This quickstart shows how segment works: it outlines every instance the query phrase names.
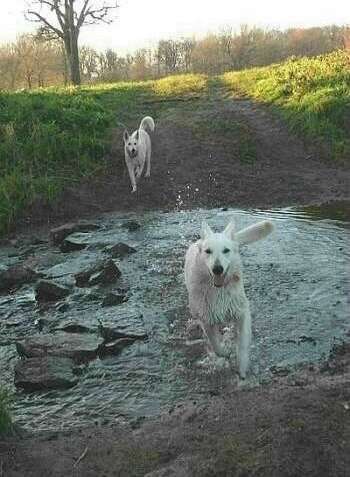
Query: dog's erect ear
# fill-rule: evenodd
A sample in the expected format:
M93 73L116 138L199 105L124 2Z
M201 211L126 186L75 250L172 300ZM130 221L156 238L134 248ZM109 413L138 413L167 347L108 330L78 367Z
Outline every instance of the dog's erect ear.
M272 232L274 228L272 222L265 220L267 221L262 221L257 223L242 230L241 230L235 234L235 239L241 244L248 244L259 240L264 238Z
M135 136L136 141L140 140L139 139L139 130L138 130Z
M129 134L127 130L124 130L123 136L124 142L127 142L129 139Z
M228 238L232 240L235 230L235 224L234 220L231 220L229 224L226 227L223 232Z
M209 226L204 220L202 223L201 234L201 238L203 239L207 238L213 234L213 232Z

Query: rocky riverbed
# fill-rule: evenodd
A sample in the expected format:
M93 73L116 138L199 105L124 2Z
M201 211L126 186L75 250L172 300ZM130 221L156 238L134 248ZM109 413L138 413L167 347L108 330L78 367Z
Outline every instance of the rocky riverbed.
M196 238L202 218L220 229L234 215L239 228L268 216L275 222L276 230L269 239L242 250L247 293L252 305L254 339L251 374L244 386L251 387L289 373L306 363L318 363L326 359L333 346L342 342L349 329L346 298L349 224L294 208L268 211L200 210L186 212L150 212L139 217L133 214L107 214L92 222L75 222L34 237L24 235L2 244L0 278L0 324L1 328L0 359L1 381L15 391L14 417L17 423L29 429L50 429L78 427L96 422L137 422L145 417L156 416L176 405L192 399L199 402L209 395L217 395L223 386L238 383L233 364L208 356L205 342L195 324L188 326L188 315L182 269L184 253L189 243Z

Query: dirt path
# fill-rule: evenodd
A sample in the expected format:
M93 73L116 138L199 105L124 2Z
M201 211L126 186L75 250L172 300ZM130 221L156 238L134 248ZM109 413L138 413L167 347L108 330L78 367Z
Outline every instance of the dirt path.
M98 427L67 432L42 433L38 436L0 442L0 468L4 477L60 477L64 476L99 477L214 477L248 476L271 477L347 477L350 465L350 347L342 347L322 372L311 367L287 378L277 378L273 384L250 390L226 387L216 396L211 396L203 406L192 403L175 409L161 419L150 421L135 429L126 426Z
M232 206L262 208L326 203L332 201L349 199L350 168L330 161L322 161L311 147L307 148L302 141L289 132L280 120L273 117L267 108L246 99L231 99L224 88L214 87L208 98L177 103L170 109L163 111L157 119L153 142L152 175L150 179L143 178L137 194L131 194L129 180L124 163L121 130L117 131L110 158L110 170L105 177L95 178L77 188L68 189L55 206L48 208L46 204L38 204L26 215L25 226L54 221L59 221L111 211Z
M180 477L237 476L286 477L313 476L346 477L350 471L350 348L343 347L324 369L306 368L286 377L278 378L271 384L252 390L228 386L209 398L204 406L191 403L155 421L150 421L135 429L125 426L106 428L93 426L89 429L25 436L0 442L0 476L13 477L82 476L87 477L119 476ZM158 119L153 141L154 150L151 179L143 179L137 194L131 196L129 180L125 171L121 138L117 137L112 149L110 174L67 191L54 207L37 204L24 221L27 227L45 223L62 222L74 217L88 217L108 211L137 211L154 208L167 209L223 206L258 207L262 208L321 203L338 200L349 200L350 168L322 161L265 108L245 99L230 100L224 90L217 88L209 99L187 102L164 111Z

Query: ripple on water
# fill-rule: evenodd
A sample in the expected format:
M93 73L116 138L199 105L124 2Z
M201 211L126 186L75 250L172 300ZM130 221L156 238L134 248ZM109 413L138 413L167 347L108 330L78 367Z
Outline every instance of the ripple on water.
M61 428L122 419L132 420L145 416L154 416L177 403L219 392L222 387L235 379L232 369L205 354L199 356L184 338L188 313L186 308L187 298L183 281L184 253L189 243L197 238L201 221L206 218L214 228L221 229L233 215L239 228L263 218L270 218L276 222L276 231L266 240L242 249L247 294L252 306L254 342L252 349L251 383L269 376L271 366L288 366L318 360L327 355L335 340L340 339L349 328L347 296L348 288L347 266L349 262L349 221L338 215L334 221L326 214L306 210L288 208L268 211L214 210L202 210L162 213L151 212L142 216L126 215L122 218L112 214L100 219L103 228L86 237L92 247L86 250L65 255L64 261L49 258L53 250L40 248L43 270L67 284L74 283L70 275L103 255L103 246L125 241L138 251L120 262L124 284L131 288L128 302L115 308L101 308L100 301L81 301L86 291L81 291L70 300L70 309L63 314L53 310L42 312L41 317L58 321L65 317L83 320L94 328L98 319L117 320L120 313L127 317L143 315L143 324L149 335L148 342L138 342L123 351L121 355L91 362L84 370L78 385L69 390L44 393L17 393L13 412L19 424L35 429ZM0 313L4 316L9 313L15 322L20 315L27 324L1 327L0 366L1 380L7 384L13 381L13 365L17 358L13 340L24 333L33 333L33 324L39 313L32 300L32 290L27 287L14 297L0 297ZM137 232L128 232L121 224L131 218L135 219L143 225Z

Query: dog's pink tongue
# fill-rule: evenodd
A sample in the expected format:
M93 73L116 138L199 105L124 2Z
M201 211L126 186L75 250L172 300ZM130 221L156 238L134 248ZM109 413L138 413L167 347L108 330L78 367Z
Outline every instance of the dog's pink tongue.
M214 278L214 283L215 287L222 287L224 284L225 276L223 275L215 275Z

